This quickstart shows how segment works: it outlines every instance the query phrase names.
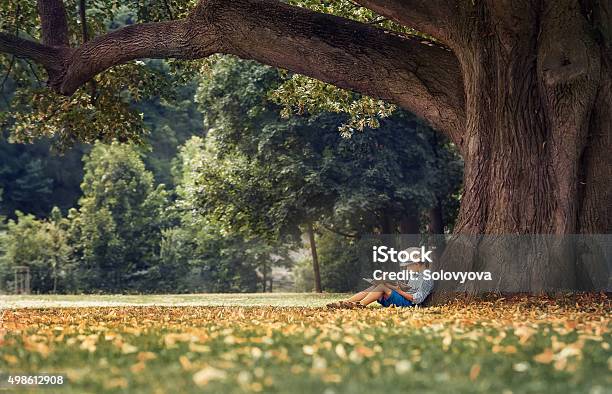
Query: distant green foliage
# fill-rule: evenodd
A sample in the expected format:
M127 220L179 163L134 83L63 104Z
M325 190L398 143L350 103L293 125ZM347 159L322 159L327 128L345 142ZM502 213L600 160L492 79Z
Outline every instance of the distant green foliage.
M5 189L4 200L0 205L0 213L10 216L17 210L40 217L47 216L53 206L57 206L64 212L75 206L81 194L80 186L83 176L82 156L90 150L89 144L76 144L61 152L57 152L58 137L38 139L31 143L9 142L8 127L3 134L5 138L0 139L0 183ZM193 134L203 134L202 117L193 100L194 90L193 82L177 89L176 100L167 100L161 97L144 100L137 104L136 108L143 113L144 124L149 132L144 136L143 159L148 169L153 172L156 182L166 184L171 190L173 186L172 161L177 154L177 148ZM0 109L4 108L0 100ZM13 90L8 91L11 95Z
M349 292L358 287L362 277L361 272L354 268L359 266L359 258L356 240L344 237L324 230L318 240L319 259L321 268L322 286L326 291L339 292Z
M143 158L145 164L153 173L157 182L165 184L170 190L174 185L174 178L172 174L172 163L178 152L178 147L193 135L204 135L204 128L202 116L194 101L195 85L192 81L176 89L176 96L170 100L159 97L143 101L137 105L138 110L142 112L145 126L150 131L145 137L146 152Z
M0 53L0 125L12 142L37 142L33 145L0 143L0 183L4 196L0 214L13 215L15 210L25 211L10 223L3 237L0 271L8 273L14 264L29 263L38 273L35 291L49 292L51 282L57 291L113 292L256 291L269 289L271 268L290 264L287 256L288 240L299 242L303 223L318 222L321 264L326 288L343 289L355 278L345 275L353 259L351 239L322 230L326 228L354 235L381 230L387 222L408 212L420 214L442 199L447 223L452 226L457 197L461 166L452 146L413 116L397 110L393 105L349 92L309 78L223 56L192 62L150 60L131 62L104 72L69 97L58 96L44 87L45 71L34 63ZM90 37L124 25L185 17L195 0L150 1L94 0L86 2ZM417 35L347 0L318 1L290 0L292 4L361 21L404 35ZM0 4L1 30L38 40L40 31L35 2L8 0ZM71 45L83 43L77 14L79 1L66 0ZM101 141L86 157L84 171L77 161L87 150L78 143ZM60 157L48 155L50 145L56 148L77 147ZM79 196L78 206L62 219L60 211L74 207ZM134 142L146 147L137 149L118 142ZM310 261L300 264L301 270L311 270ZM48 212L53 205L60 206L49 218ZM203 138L188 138L199 133Z
M399 218L408 211L416 214L434 205L438 198L445 198L460 185L461 162L442 139L438 140L433 131L405 112L399 112L383 122L379 129L356 134L347 139L340 136L337 129L346 118L328 113L283 119L279 116L279 107L267 100L267 92L283 83L276 70L250 62L224 57L212 66L210 75L203 79L197 97L209 130L201 159L195 165L197 169L194 189L195 205L201 213L214 218L230 231L265 235L272 240L300 233L299 226L310 221L324 221L358 233L368 232L383 225L389 218Z
M313 267L312 262L312 258L304 256L296 262L292 267L292 271L294 282L294 287L295 291L300 292L312 293L315 289L315 283Z
M349 115L338 128L344 137L350 136L356 131L362 131L366 128L376 128L380 126L380 120L389 116L394 112L396 106L383 101L360 95L302 75L295 74L288 78L276 89L270 92L270 98L283 107L281 113L284 118L289 118L292 114L296 114L328 112Z
M14 212L19 211L39 217L47 217L53 206L57 206L64 212L75 205L81 193L79 185L82 179L83 172L81 158L87 147L79 145L61 155L50 152L50 142L46 140L40 140L33 144L14 144L2 139L0 143L0 184L4 190L3 200L0 204L0 213L7 216L14 217Z
M183 281L184 285L201 291L246 292L268 289L270 285L270 273L273 266L289 264L286 249L283 245L262 241L256 237L248 238L238 232L226 231L222 222L216 221L215 217L202 215L195 210L195 203L200 197L197 182L206 155L203 139L194 136L181 149L174 171L176 177L177 197L174 208L174 216L178 224L173 228L164 232L161 254L161 267L176 267L186 275L190 275L190 279Z
M52 138L56 145L63 148L73 145L77 142L89 142L102 141L109 143L114 140L142 143L146 134L142 117L134 104L158 97L173 101L175 94L175 77L181 80L185 79L181 73L169 73L156 61L136 61L114 67L95 77L93 81L80 88L76 93L69 97L56 94L45 86L46 71L35 63L0 52L0 84L0 94L4 105L8 105L8 111L0 118L0 122L10 129L13 141L30 142L42 137ZM102 34L112 28L116 28L139 21L148 16L152 17L155 13L146 11L148 6L137 1L124 3L113 0L101 0L93 2L86 2L89 37ZM2 30L28 38L39 39L40 29L35 2L9 0L0 4L0 18ZM64 1L67 10L71 44L78 47L83 41L78 14L78 0ZM14 81L13 86L3 82Z
M12 178L13 182L8 182L4 183L4 187L10 192L10 198L15 205L26 205L34 212L41 214L41 208L51 197L53 181L45 175L42 160L37 158L23 163L20 173L16 174L10 174L10 169L3 167L6 172L3 171L3 177Z
M146 170L140 157L133 147L114 143L110 145L97 144L85 160L85 176L82 184L83 196L79 201L79 209L71 211L73 244L79 263L80 282L88 288L97 288L105 291L118 292L130 289L146 289L151 280L151 270L157 263L161 238L161 231L165 218L164 211L168 204L167 193L162 185L155 187L152 174Z
M343 236L320 228L316 240L322 284L322 288L327 292L335 292L346 293L351 292L365 284L362 280L363 275L360 269L355 269L362 266L363 260L360 261L359 251L365 249L358 246L359 239ZM296 291L303 291L308 292L313 291L313 285L314 281L313 277L312 260L309 256L298 262L293 269Z
M18 266L29 267L31 278L30 284L32 292L37 293L65 292L70 289L71 249L68 243L68 221L62 218L58 209L54 208L50 219L44 220L37 220L33 215L25 215L17 211L15 220L9 220L6 232L0 235L0 248L2 252L0 256L0 272L3 276L0 280L4 285L5 290L14 288L13 277L14 268Z
M170 91L170 85L164 74L153 68L147 67L142 61L115 67L95 78L95 86L90 84L89 89L83 88L70 97L62 96L52 93L49 89L40 87L22 88L17 91L12 104L12 139L21 142L29 142L42 137L54 137L59 145L68 146L80 141L90 143L101 141L108 143L116 139L124 141L142 142L143 134L142 115L133 108L133 103Z
M243 234L248 237L264 237L270 242L301 241L302 226L310 222L321 223L320 229L331 228L344 236L326 233L322 239L321 266L324 288L343 292L354 287L359 279L351 269L357 259L356 249L344 235L357 239L363 234L375 231L394 232L399 230L399 222L406 214L417 218L440 200L445 202L460 185L462 163L449 143L408 113L399 111L382 121L378 129L355 133L349 138L344 138L337 132L347 117L332 113L305 114L284 119L279 115L280 108L269 100L268 92L282 84L282 77L275 69L225 56L212 64L207 77L202 79L197 96L208 131L206 140L192 139L182 148L186 158L180 171L189 181L178 188L178 193L187 196L185 208L189 207L194 217L202 217L220 226L228 234ZM302 262L297 268L298 286L308 291L308 262ZM454 221L453 210L446 214L448 221Z

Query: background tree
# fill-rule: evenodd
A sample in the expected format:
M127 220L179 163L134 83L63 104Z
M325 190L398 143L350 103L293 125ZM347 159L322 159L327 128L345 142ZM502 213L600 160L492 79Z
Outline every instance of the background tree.
M172 160L178 155L178 149L191 135L202 135L204 131L202 116L193 98L195 93L195 81L189 81L185 86L181 85L173 96L169 98L161 96L157 96L141 102L137 105L137 109L143 113L143 127L147 132L144 137L146 150L144 153L143 160L148 169L154 174L156 182L165 184L168 189L174 189L174 177L172 173ZM165 69L164 78L172 71Z
M17 211L15 220L9 220L5 234L0 234L0 247L2 251L0 258L0 273L4 274L2 279L7 289L13 287L13 269L18 266L25 266L29 268L31 277L30 281L31 291L35 293L50 293L65 292L71 290L69 280L72 268L70 259L71 249L68 243L67 220L62 218L58 208L54 208L50 219L44 220L37 220L33 215L25 215Z
M168 203L163 185L155 187L153 181L153 175L145 169L143 162L133 147L114 143L110 145L96 144L89 155L85 158L85 173L82 185L83 195L79 201L79 211L71 211L72 227L72 242L75 246L79 265L80 281L88 288L95 288L118 293L127 289L141 289L141 282L146 284L152 268L156 265L159 254L159 247L165 219L164 211Z
M232 231L218 215L203 215L197 205L201 198L198 183L201 172L203 161L207 160L204 140L198 137L193 137L181 148L174 170L177 188L177 197L175 207L176 226L164 233L164 237L162 253L163 261L186 267L196 275L195 290L228 292L272 291L272 268L276 266L288 266L290 263L287 245L240 231Z

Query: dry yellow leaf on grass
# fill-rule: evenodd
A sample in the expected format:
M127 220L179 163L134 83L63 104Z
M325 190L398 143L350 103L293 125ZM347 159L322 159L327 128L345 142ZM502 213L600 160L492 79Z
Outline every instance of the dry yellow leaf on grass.
M13 355L7 354L8 355L4 355L3 358L7 363L11 364L15 364L19 361L17 357Z
M525 362L520 362L522 363L517 363L513 365L513 369L517 372L524 372L528 370L529 370L530 366L529 363Z
M183 355L179 357L179 363L180 363L182 368L187 371L188 371L194 368L191 362L186 356Z
M201 345L194 343L190 343L189 346L189 350L193 352L200 353L206 353L211 351L210 347L206 345Z
M166 347L171 348L175 347L177 342L185 342L190 341L191 337L191 334L187 333L169 333L171 334L167 334L164 338L164 342L166 346Z
M313 355L315 352L315 348L309 345L304 345L302 348L304 354L309 355Z
M25 350L38 353L42 356L46 358L50 352L50 350L48 346L44 343L40 342L35 342L27 338L24 341L24 346Z
M452 342L452 336L448 333L446 333L444 337L442 342L444 350L448 350Z
M138 363L134 364L130 367L130 370L134 373L139 373L143 371L144 370L146 366L144 361L139 361Z
M140 361L146 361L151 360L157 358L156 354L152 352L147 352L149 351L145 352L139 352L137 356L137 359Z
M129 354L134 353L138 351L138 348L128 343L123 343L121 347L121 350L123 354Z
M550 349L546 349L545 351L535 356L534 355L534 360L539 363L548 364L552 362L554 358L554 354L552 350Z
M375 355L375 352L371 349L366 347L360 346L355 349L360 355L367 358L371 357Z
M322 380L327 383L340 383L342 382L342 378L341 375L335 374L326 374L322 376Z
M410 360L399 360L395 366L395 370L397 374L404 374L408 373L412 370L413 366Z
M528 342L531 337L536 333L536 330L532 328L525 326L520 326L514 330L514 334L519 338L519 343L523 345Z
M110 389L122 388L126 388L128 387L128 383L127 379L123 378L112 378L105 383L105 388Z
M492 348L492 352L495 353L500 353L513 354L517 352L517 348L515 346L511 345L506 346L494 345Z
M480 364L473 364L470 370L469 377L471 381L475 381L479 375L481 370L481 368Z
M200 370L193 375L193 381L199 386L203 386L207 385L210 381L214 380L218 380L225 379L226 375L227 375L225 371L208 366Z

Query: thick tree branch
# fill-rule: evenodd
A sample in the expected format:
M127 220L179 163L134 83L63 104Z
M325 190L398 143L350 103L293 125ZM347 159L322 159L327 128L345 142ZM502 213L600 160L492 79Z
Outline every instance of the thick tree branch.
M61 62L65 53L62 49L40 44L29 40L20 38L11 34L0 32L0 52L9 53L14 55L17 57L30 59L44 66L47 70L56 71L62 68Z
M128 26L97 37L72 50L66 61L66 67L63 74L57 78L50 80L50 85L61 94L70 95L85 83L99 73L115 65L123 64L131 60L147 58L168 58L191 59L202 58L218 52L218 46L213 42L217 40L211 29L203 20L202 27L193 26L190 20L179 20L177 21L137 24Z
M212 15L223 44L222 51L313 77L328 83L374 97L394 102L428 120L436 129L447 132L454 142L459 142L459 135L464 126L464 98L463 83L458 63L452 52L437 46L423 44L420 40L401 37L371 26L331 15L317 13L301 8L292 7L277 1L265 0L239 0L231 2L231 7L213 11L215 2L201 3L192 16L196 20L209 20Z
M452 28L456 26L461 4L459 0L355 0L355 2L401 25L410 27L421 32L425 33L450 45L449 40L452 35Z
M51 46L69 46L68 32L68 28L65 8L62 0L37 0L37 7L39 16L41 21L42 39L43 44Z
M292 6L273 0L203 0L185 20L132 25L98 37L65 54L62 73L53 73L49 84L59 92L69 95L95 75L114 65L141 58L173 58L192 59L205 57L215 53L231 54L306 75L341 87L395 103L426 119L437 129L446 132L457 144L464 125L464 96L462 79L457 60L451 52L443 48L424 44L418 40L398 36L365 24ZM46 47L29 43L40 52ZM36 60L47 65L38 52ZM0 43L0 50L11 52Z

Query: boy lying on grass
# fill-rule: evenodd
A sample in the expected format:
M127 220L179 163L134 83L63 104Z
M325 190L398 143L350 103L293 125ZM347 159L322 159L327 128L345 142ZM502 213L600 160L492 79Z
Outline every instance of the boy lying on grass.
M409 280L405 281L399 281L395 284L386 282L375 284L345 300L328 304L327 308L362 308L376 301L384 307L394 306L399 307L411 307L422 303L432 291L434 283L431 279L424 279L422 272L427 268L427 264L420 262L408 262L406 263L401 263L400 267L406 270L411 271L416 274L411 275Z

